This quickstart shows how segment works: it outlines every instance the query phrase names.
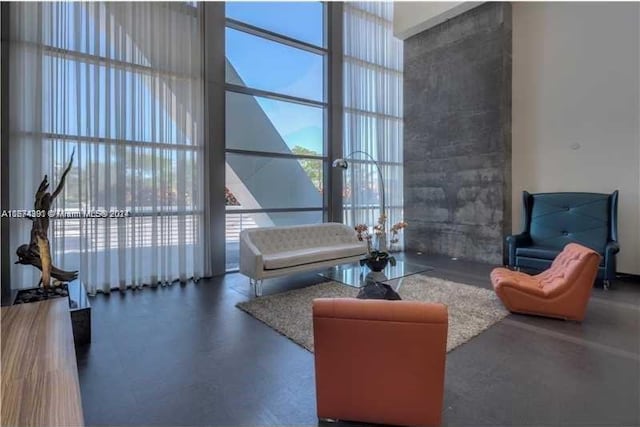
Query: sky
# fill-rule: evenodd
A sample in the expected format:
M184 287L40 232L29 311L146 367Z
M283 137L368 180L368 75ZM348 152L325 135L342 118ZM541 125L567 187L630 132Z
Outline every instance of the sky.
M226 29L226 56L247 86L272 92L318 101L324 101L324 65L322 56L303 50L288 46L232 29ZM226 6L227 17L318 46L323 47L323 5L319 2L283 2L279 3L273 2L256 3L252 2L228 2ZM286 102L275 101L263 98L255 98L290 148L298 145L321 154L323 150L323 109Z

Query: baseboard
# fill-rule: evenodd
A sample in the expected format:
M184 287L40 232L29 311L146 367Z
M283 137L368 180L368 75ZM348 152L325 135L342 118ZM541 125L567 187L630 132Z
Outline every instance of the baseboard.
M616 278L622 279L626 281L637 282L635 283L640 283L640 275L636 274L626 273L617 272L616 274Z

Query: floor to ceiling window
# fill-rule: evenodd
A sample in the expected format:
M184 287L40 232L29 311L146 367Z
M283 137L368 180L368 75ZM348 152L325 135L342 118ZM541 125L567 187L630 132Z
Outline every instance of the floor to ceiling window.
M383 164L390 223L402 218L402 43L392 37L392 3L257 2L201 3L78 3L54 2L4 5L11 13L10 39L11 65L8 69L10 117L10 154L3 176L13 177L9 206L20 210L33 204L33 193L45 171L55 183L74 148L75 163L57 207L75 210L120 209L131 213L127 218L84 218L52 219L51 227L55 265L76 270L92 291L184 280L238 268L238 236L245 228L317 223L331 219L340 220L340 203L344 199L344 222L375 224L380 197L376 172L367 159L355 156L346 175L330 169L330 157L363 149ZM221 81L222 68L208 67L202 51L221 60L223 31L226 57L224 95L208 90L208 83ZM28 242L29 222L13 222L11 229L11 247ZM209 180L206 175L215 169L225 160L225 216L222 212L222 175ZM37 278L30 270L14 265L10 274L25 284ZM226 266L219 255L223 248L222 236L216 233L225 219ZM225 105L215 104L223 113L209 111L210 100L223 101ZM226 121L224 131L212 117L222 113ZM201 26L207 17L225 25Z
M74 164L54 207L65 210L69 217L51 217L49 234L54 265L67 270L79 270L79 276L91 292L158 284L210 275L207 259L202 255L204 242L202 221L204 188L202 151L203 93L201 26L201 7L177 3L129 2L35 2L10 4L10 41L9 80L10 130L8 175L11 181L10 208L25 209L33 206L34 194L44 174L48 174L51 192L60 180L64 167L75 152ZM15 287L36 285L39 275L36 269L15 264L10 275ZM11 248L29 242L31 222L11 219ZM107 210L124 217L103 216Z
M322 222L326 214L325 194L327 161L326 122L326 63L327 59L325 5L320 2L264 2L260 3L228 2L226 6L226 263L228 271L238 267L238 237L241 230L252 227L291 225Z
M344 76L344 133L343 150L345 155L357 151L363 151L375 158L383 171L386 200L387 227L401 220L403 213L403 137L402 118L403 90L403 42L393 36L393 2L344 2L344 27L343 56ZM375 225L380 214L381 191L377 171L370 159L356 153L344 178L343 203L345 223ZM395 249L401 249L403 245L401 233Z

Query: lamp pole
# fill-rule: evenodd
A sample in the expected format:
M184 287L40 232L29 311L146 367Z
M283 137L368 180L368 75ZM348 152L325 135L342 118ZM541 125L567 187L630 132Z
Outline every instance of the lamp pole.
M381 197L381 212L380 216L386 219L385 200L385 194L384 179L382 174L381 169L378 163L368 152L357 150L350 153L343 158L336 159L333 163L333 167L339 167L344 169L348 169L348 164L346 160L350 158L356 154L361 154L365 156L372 161L376 168L378 174ZM379 237L379 242L380 250L386 251L386 230L383 230L383 232Z

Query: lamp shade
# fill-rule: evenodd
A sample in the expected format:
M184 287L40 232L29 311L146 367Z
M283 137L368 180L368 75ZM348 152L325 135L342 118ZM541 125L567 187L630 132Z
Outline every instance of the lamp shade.
M348 164L346 160L342 158L337 158L339 159L334 160L332 164L333 168L337 167L341 168L346 169L348 168Z

